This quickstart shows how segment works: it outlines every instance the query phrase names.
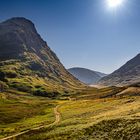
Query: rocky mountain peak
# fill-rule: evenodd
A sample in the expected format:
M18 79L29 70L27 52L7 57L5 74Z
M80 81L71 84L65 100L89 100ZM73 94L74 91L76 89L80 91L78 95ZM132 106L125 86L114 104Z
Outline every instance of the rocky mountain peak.
M2 24L6 25L9 26L7 25L12 26L13 25L14 26L15 24L16 28L18 26L22 28L26 28L25 27L30 29L31 27L34 31L35 30L35 26L32 21L29 20L23 17L16 17L9 19L1 23Z
M33 23L29 20L25 18L12 18L4 22L0 23L0 75L4 75L4 79L2 76L1 80L6 81L9 86L15 88L20 89L21 85L25 85L25 88L23 88L23 90L28 88L29 90L27 91L40 95L40 91L38 94L38 90L41 88L38 89L38 85L42 87L43 91L42 90L41 95L45 93L45 97L47 91L58 91L56 92L64 91L64 89L69 89L70 87L72 88L81 85L81 83L69 73L67 71L61 63L55 53L49 48L47 44L41 37L37 32ZM12 76L12 83L11 80L6 78L11 78ZM37 90L37 92L34 92L34 90ZM6 71L9 70L8 72ZM10 77L9 75L10 72ZM21 82L16 82L19 81Z
M43 40L37 32L33 23L29 20L25 18L12 18L8 20L7 21L0 23L0 47L1 51L0 54L0 58L1 60L10 59L15 59L21 57L23 57L23 54L26 52L33 52L41 56L41 50L39 49L43 49L43 48L48 51L50 51L49 47L48 47L46 42L44 41Z

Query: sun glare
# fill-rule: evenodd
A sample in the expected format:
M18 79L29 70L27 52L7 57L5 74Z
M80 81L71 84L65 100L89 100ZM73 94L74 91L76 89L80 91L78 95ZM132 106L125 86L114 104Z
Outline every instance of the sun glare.
M124 0L107 0L107 3L110 8L115 8L121 5L122 5L122 4Z

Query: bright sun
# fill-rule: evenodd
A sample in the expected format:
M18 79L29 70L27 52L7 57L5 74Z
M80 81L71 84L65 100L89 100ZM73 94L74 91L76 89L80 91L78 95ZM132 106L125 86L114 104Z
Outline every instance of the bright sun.
M119 6L123 3L124 0L107 0L108 6L111 8L115 8Z

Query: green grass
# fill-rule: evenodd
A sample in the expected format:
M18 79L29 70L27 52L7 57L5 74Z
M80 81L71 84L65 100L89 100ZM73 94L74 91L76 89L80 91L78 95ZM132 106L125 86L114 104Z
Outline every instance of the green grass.
M107 139L111 140L115 139L118 140L122 138L128 140L133 137L133 139L137 139L140 135L139 131L140 129L140 98L138 97L125 97L123 98L108 98L104 99L88 100L66 101L65 102L61 101L60 103L62 104L59 109L61 113L61 122L55 126L47 128L42 129L42 130L30 133L17 138L17 139L26 140L31 140L42 139L40 140L50 139L55 140L53 139L59 140L64 139L76 139L74 140L89 139L94 140L94 138L98 140L103 139Z
M1 137L2 137L23 131L25 130L34 128L43 124L46 126L44 128L37 130L32 130L27 133L17 137L14 139L21 140L44 140L48 139L53 140L89 140L128 140L132 139L137 140L140 136L140 96L127 96L121 97L116 95L120 92L126 88L107 87L109 88L100 89L92 88L86 89L77 93L73 93L70 95L73 100L69 100L68 101L69 97L64 96L58 100L51 100L48 98L32 96L30 94L23 92L17 92L10 90L9 93L1 93L1 100L5 100L1 103L3 107L0 109L0 113L1 112L10 114L6 115L9 119L16 120L7 124L5 120L0 120L6 124L0 124L1 132ZM46 125L47 124L51 124L55 119L53 109L58 104L61 106L57 109L61 114L61 119L59 123L51 126ZM16 116L21 117L16 119ZM16 106L15 110L12 108ZM2 118L5 119L4 115ZM10 108L8 107L13 106ZM22 112L19 111L22 110Z
M67 94L65 93L76 91L86 86L82 84L68 73L67 72L58 62L49 62L46 60L45 62L43 61L33 53L29 53L25 58L25 60L13 60L1 61L0 64L0 81L2 81L7 87L8 88L30 93L35 95L48 97L53 98L57 98L62 95Z
M88 100L91 99L107 98L108 98L117 96L116 95L116 94L124 90L125 89L127 88L125 87L118 87L112 86L114 87L108 87L100 89L95 88L91 87L84 88L84 89L73 94L71 94L71 97L74 98L82 100L83 98L83 100L88 99Z
M56 105L57 103L46 98L40 97L30 96L32 95L23 92L11 91L9 91L13 93L4 92L6 93L0 93L0 132L0 137L3 137L9 135L25 130L38 126L42 125L43 124L47 124L45 125L52 123L55 119L53 109Z
M107 139L112 140L127 140L136 139L138 140L140 136L140 119L114 119L110 120L104 120L98 123L83 129L83 130L76 133L72 133L71 138L76 139L98 139L103 140ZM68 138L68 137L69 136L65 137Z

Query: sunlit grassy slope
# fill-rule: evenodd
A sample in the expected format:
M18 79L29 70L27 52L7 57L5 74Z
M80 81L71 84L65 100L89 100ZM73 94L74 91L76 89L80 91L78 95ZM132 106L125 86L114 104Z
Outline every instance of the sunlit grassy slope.
M56 126L44 129L34 133L36 134L30 133L30 134L19 137L21 139L54 139L70 139L74 140L85 139L99 139L97 140L104 139L117 139L115 140L124 139L128 140L133 139L138 139L140 136L140 98L130 97L132 98L113 99L104 99L90 100L86 100L70 101L64 104L60 107L60 111L62 115L61 122Z
M126 91L128 87L119 88L117 87L108 87L110 88L96 89L95 88L85 89L85 90L61 99L57 100L51 101L43 97L38 99L33 96L28 96L24 93L17 93L21 95L18 97L18 101L13 101L17 98L16 93L8 94L6 99L1 99L2 108L0 109L3 114L0 121L4 123L0 125L1 129L1 137L27 129L29 129L38 125L41 123L50 123L54 121L54 116L52 108L53 108L58 104L60 105L58 110L61 114L61 119L59 123L55 125L51 126L47 126L39 130L32 131L23 135L17 137L14 139L21 140L44 140L48 139L57 140L82 140L103 140L107 139L112 140L139 140L140 136L140 97L129 93L127 96ZM16 107L15 111L12 106L11 112L9 108L11 105ZM11 122L7 122L7 118L14 121ZM125 91L124 95L118 94ZM1 98L5 98L5 93L3 93L4 96ZM15 116L15 113L20 114ZM21 113L19 109L23 111ZM18 116L21 118L16 118ZM136 88L139 89L139 87ZM8 117L6 118L4 116Z
M53 109L56 105L57 103L54 101L50 101L49 99L41 97L31 96L30 94L23 92L11 91L0 93L0 138L2 137L6 137L7 135L11 135L22 131L27 130L34 127L39 126L43 124L49 124L53 122L55 118L54 115Z
M30 56L32 58L23 61L19 60L13 60L1 61L0 64L0 87L2 84L4 88L7 89L13 89L19 91L31 93L32 95L43 96L51 98L56 98L64 94L68 94L70 91L71 93L77 91L77 89L82 88L85 86L68 73L63 67L64 66L59 67L59 70L60 68L62 74L59 75L53 71L53 72L48 71L44 68L45 69L42 68L41 70L34 67L43 67L42 64L39 63L42 63L37 61L34 57ZM58 68L57 63L56 65L54 62L54 67ZM1 91L1 87L0 89Z
M111 99L101 100L103 99L98 100L72 101L66 104L60 108L60 111L62 115L62 120L60 124L47 133L46 133L45 129L43 133L36 134L33 138L34 139L38 138L45 139L97 139L122 139L132 139L130 138L138 139L140 135L140 107L140 100L135 98L128 98L124 99Z

